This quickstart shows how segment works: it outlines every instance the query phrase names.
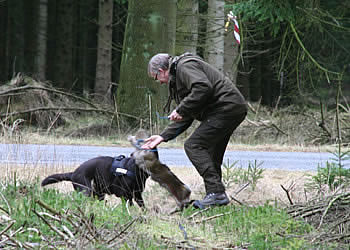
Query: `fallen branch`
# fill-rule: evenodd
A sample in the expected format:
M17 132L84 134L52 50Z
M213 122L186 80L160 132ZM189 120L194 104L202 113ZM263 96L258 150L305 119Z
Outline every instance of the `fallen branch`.
M186 219L191 219L196 216L204 212L205 211L206 211L210 208L208 207L202 210L200 210L194 213L190 216Z
M115 115L115 111L105 110L106 109L92 108L79 108L61 107L37 107L39 108L34 108L26 110L13 112L5 114L0 114L1 119L2 118L4 117L18 115L30 113L41 111L70 111L89 112L96 112L103 113L111 115ZM143 120L140 118L129 114L118 112L117 115L120 115L138 120Z
M235 198L231 195L230 194L230 198L236 202L240 205L242 206L245 204Z
M243 185L240 187L239 188L236 192L235 190L235 195L237 195L247 187L250 185L250 182L247 182L247 183Z
M246 121L251 124L258 127L262 127L273 128L280 132L281 133L288 136L288 133L285 132L275 124L272 122L268 120L264 121L263 120L257 121L256 122L248 119L247 117L246 120Z
M13 221L9 223L6 227L7 228L4 228L0 233L0 237L2 235L7 231L14 225L15 221Z
M135 221L139 219L139 217L135 217L135 218L128 222L120 232L109 240L107 242L108 244L115 240L116 239L126 232L126 231Z
M319 225L317 229L319 229L321 226L323 222L324 218L332 205L333 205L334 202L344 196L345 195L339 195L337 196L330 201L328 205L324 211L324 213L322 215Z
M26 86L19 87L10 89L5 91L1 91L0 94L0 96L5 95L9 93L22 91L25 90L44 90L50 92L67 96L71 97L89 105L95 108L97 108L98 107L89 101L81 97L62 91L51 88L35 86L26 85Z
M65 240L68 240L69 238L68 236L59 230L54 226L50 224L47 220L34 210L32 210L40 219L44 221L44 223L48 225L50 228L52 230Z
M35 202L39 205L55 215L60 215L60 212L59 212L53 208L49 206L49 205L45 203L40 200L36 200Z

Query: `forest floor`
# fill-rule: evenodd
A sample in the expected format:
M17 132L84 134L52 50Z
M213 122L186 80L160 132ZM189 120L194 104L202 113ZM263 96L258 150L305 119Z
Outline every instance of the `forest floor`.
M292 106L276 108L266 108L257 103L249 104L249 111L246 119L237 129L231 138L228 149L233 150L282 151L336 152L340 149L344 152L349 152L350 138L349 126L350 122L349 109L343 108L337 121L335 110L325 110L321 113L318 109L301 106ZM0 143L67 144L117 146L128 146L127 135L133 134L140 128L146 128L150 134L159 134L169 121L155 119L150 123L144 122L129 128L122 120L114 120L114 116L103 115L99 113L63 112L37 112L30 115L3 117L1 121L1 129ZM329 195L338 195L322 208L316 211L324 211L324 216L336 202L341 200L338 194L339 189L335 187L331 191L327 185L327 178L315 189L308 190L307 185L318 172L290 171L266 169L259 174L255 173L257 178L255 184L244 186L246 182L243 175L226 175L223 179L227 188L227 193L232 199L231 204L233 208L237 206L258 207L268 204L287 209L292 203L300 205L305 204L317 197L322 200ZM18 166L8 164L1 166L0 178L4 187L6 183L25 181L40 183L41 179L53 173L71 171L78 166L48 165ZM164 215L166 220L172 220L170 213L176 206L175 201L169 197L168 193L155 182L148 180L143 195L150 218ZM170 166L173 172L192 189L191 199L201 199L204 195L204 188L202 180L194 168L187 168L179 166ZM182 148L185 140L199 123L195 123L188 130L173 141L166 145L172 147ZM64 182L47 187L50 189L56 189L65 194L72 194L72 184ZM40 99L35 92L25 96L30 97L22 106L29 107L37 100L48 97L40 92ZM113 208L122 203L119 198L108 196L106 206ZM341 236L348 235L350 221L341 222ZM340 148L336 139L340 135L343 140ZM344 188L349 178L340 180L345 181L339 188ZM343 191L348 195L349 191L348 186ZM335 211L333 217L341 218ZM323 216L318 216L318 220L323 221ZM61 101L67 105L67 99Z

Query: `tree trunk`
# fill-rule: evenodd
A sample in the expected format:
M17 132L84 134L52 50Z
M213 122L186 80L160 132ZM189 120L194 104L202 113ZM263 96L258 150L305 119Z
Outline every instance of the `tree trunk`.
M56 21L55 25L56 31L54 35L55 45L55 56L53 60L54 65L53 72L53 80L56 86L67 89L71 89L73 82L73 24L74 2L70 0L61 0L56 2Z
M179 0L178 3L177 19L176 40L176 54L181 54L185 52L189 52L195 54L196 54L196 50L198 41L198 29L199 7L198 0Z
M99 0L99 7L98 38L97 57L96 72L95 93L98 100L102 100L105 102L110 103L111 99L111 79L112 48L112 32L113 10L113 0Z
M218 69L222 72L224 71L224 0L208 0L208 8L207 31L207 49L206 53L207 57L207 61Z
M252 69L252 71L250 75L250 97L251 101L258 101L261 99L262 95L262 91L264 87L261 83L262 78L261 71L261 56L257 56L252 59L254 60L250 60L250 64ZM258 46L251 46L258 51L260 47Z
M8 16L7 18L8 10L8 2L6 1L4 2L0 2L0 34L2 34L3 39L0 39L0 58L2 58L2 62L0 64L0 84L1 84L7 80L8 69L7 50L7 41L8 33L7 26Z
M38 11L37 37L36 48L37 46L37 53L35 63L35 71L39 80L43 81L46 80L46 63L47 41L47 29L48 19L47 21L48 13L48 4L47 0L39 0Z
M98 14L98 1L94 0L85 0L79 2L78 26L79 34L78 40L77 67L76 66L78 80L75 87L78 92L83 93L87 95L92 92L93 92L95 83L96 74L96 65L97 29L96 21L93 20Z
M25 18L24 1L20 0L12 0L7 2L8 4L8 14L7 29L8 33L7 38L7 45L6 45L8 53L9 76L11 78L19 72L24 72L24 60L25 56L24 54L25 42L24 38L25 30L25 24L24 20Z
M227 77L235 84L236 84L237 73L238 69L238 65L240 57L239 54L239 45L234 38L233 27L232 25L230 29L225 33L224 40L224 72Z
M130 0L128 3L128 15L123 48L123 53L121 67L120 80L118 86L118 93L117 97L118 103L118 111L142 117L149 117L149 104L151 98L152 108L160 109L161 103L161 99L165 100L166 96L160 94L161 89L166 92L166 88L161 88L159 84L154 83L147 75L147 66L150 59L153 55L160 52L174 54L174 49L175 39L174 35L175 31L176 15L174 14L176 10L176 1L172 0L153 0L148 1Z
M124 35L125 28L126 24L127 10L127 3L120 3L118 4L114 4L114 8L113 23L115 24L119 24L113 27L113 39L112 62L112 80L113 84L112 89L112 93L113 97L117 95L116 90L117 92L116 84L114 84L119 82L120 74L120 68L122 57L122 51Z

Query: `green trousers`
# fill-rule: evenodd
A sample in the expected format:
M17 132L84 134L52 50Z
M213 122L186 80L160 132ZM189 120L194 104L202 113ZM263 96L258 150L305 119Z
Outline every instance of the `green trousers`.
M184 147L186 154L203 179L205 185L206 193L220 193L225 191L225 188L222 182L222 174L221 167L223 160L224 154L230 138L235 129L238 127L245 118L246 113L238 115L233 115L230 117L221 117L213 115L202 121L198 127L186 141Z

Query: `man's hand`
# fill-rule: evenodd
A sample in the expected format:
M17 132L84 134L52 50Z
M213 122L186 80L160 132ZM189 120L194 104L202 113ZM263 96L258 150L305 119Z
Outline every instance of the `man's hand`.
M169 115L169 119L172 121L179 121L183 119L183 117L179 114L178 114L176 110L173 110L171 114Z
M145 142L142 146L141 148L144 149L152 149L154 148L162 142L164 141L164 138L162 136L158 135L154 135L144 140Z

